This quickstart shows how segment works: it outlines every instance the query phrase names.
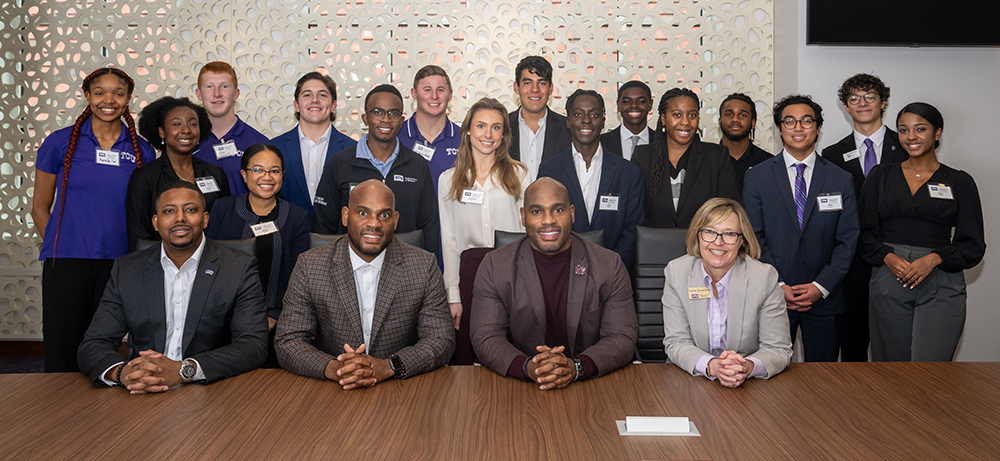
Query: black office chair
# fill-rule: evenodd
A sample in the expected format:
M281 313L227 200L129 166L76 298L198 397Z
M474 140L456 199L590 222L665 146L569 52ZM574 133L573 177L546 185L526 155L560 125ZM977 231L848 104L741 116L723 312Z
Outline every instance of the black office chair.
M402 242L419 248L423 248L423 237L422 230L407 232L408 233L395 234L394 238ZM331 243L343 236L345 234L326 234L310 233L310 248L314 248Z
M250 239L230 240L213 240L213 242L226 247L230 249L243 252L252 256L255 255L255 238L248 238ZM160 241L142 239L138 239L136 245L136 251L140 251L160 244Z
M636 230L636 265L633 278L633 289L638 321L637 359L643 362L665 362L667 358L663 344L664 332L661 301L664 284L664 268L670 261L686 254L686 240L687 229L663 228L653 228L638 226Z
M495 239L494 248L500 248L516 241L527 234L526 233L520 232L510 232L497 230L495 233ZM592 231L577 234L582 238L603 247L604 245L604 229Z

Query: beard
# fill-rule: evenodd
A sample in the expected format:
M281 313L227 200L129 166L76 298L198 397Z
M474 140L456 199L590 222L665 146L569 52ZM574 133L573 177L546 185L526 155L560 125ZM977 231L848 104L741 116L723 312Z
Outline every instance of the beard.
M740 133L731 133L727 130L723 130L723 134L726 139L733 142L739 142L749 137L749 136L753 128L750 128L745 131Z

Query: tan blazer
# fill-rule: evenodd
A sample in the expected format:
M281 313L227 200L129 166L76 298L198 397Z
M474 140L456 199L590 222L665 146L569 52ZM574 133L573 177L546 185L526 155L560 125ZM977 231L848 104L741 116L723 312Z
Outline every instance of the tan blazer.
M535 346L545 345L546 313L541 283L527 236L517 241L487 254L478 271L475 284L470 334L475 351L484 365L501 375L505 375L510 365L518 355L534 356L537 352ZM567 309L567 356L587 355L598 368L598 375L604 375L628 364L634 353L638 330L629 274L616 253L573 235L572 240Z
M284 300L284 306L276 328L275 347L278 360L282 367L297 374L324 379L323 372L327 363L342 352L345 343L357 349L364 340L355 279L349 254L348 238L344 236L334 242L302 253L292 273ZM376 358L385 359L394 354L399 356L409 377L446 365L455 348L455 332L445 294L444 283L433 254L394 239L385 249L385 257L380 275L371 331L371 344L366 345L366 353Z
M733 266L728 295L727 349L735 351L745 357L757 357L764 365L767 372L762 378L773 376L787 367L792 355L790 332L783 291L778 284L778 273L772 266L747 257ZM693 375L702 374L694 368L699 359L710 350L707 323L709 299L690 299L687 288L692 287L704 287L701 258L687 255L670 262L664 270L665 282L662 299L665 336L664 343L668 359Z

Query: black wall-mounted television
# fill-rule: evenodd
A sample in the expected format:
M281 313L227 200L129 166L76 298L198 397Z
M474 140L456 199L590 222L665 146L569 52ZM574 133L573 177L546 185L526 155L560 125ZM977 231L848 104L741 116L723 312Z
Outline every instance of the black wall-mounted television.
M807 44L834 45L903 46L1000 46L1000 0L807 0Z

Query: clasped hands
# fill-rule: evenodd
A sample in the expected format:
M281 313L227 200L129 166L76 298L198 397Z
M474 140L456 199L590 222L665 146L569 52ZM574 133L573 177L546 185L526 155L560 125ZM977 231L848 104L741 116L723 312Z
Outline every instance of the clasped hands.
M909 262L895 254L891 253L884 258L884 262L891 272L896 276L898 281L902 283L904 288L908 288L912 289L918 285L928 277L932 270L943 262L940 256L934 252Z
M149 393L164 392L182 382L180 374L181 363L167 358L161 353L151 350L140 351L140 356L129 361L125 364L120 376L122 384L134 395ZM104 377L109 381L114 381L119 367L113 367Z
M527 377L532 381L539 384L541 390L561 389L572 383L576 373L575 362L563 354L566 346L559 346L552 348L544 345L540 345L535 348L539 353L529 359L526 365Z
M376 384L391 378L394 374L388 360L384 359L378 359L364 353L367 345L363 344L356 349L351 348L349 344L344 344L345 353L341 354L327 364L324 370L324 375L327 379L336 381L346 390L362 387L372 387Z
M707 365L707 369L709 377L716 377L721 385L731 388L735 388L741 385L754 369L754 362L746 359L735 351L727 350L722 353L719 357L710 359Z
M783 290L787 309L800 312L804 312L809 310L815 302L822 298L823 294L815 284L811 283L791 286L789 285L780 285Z

